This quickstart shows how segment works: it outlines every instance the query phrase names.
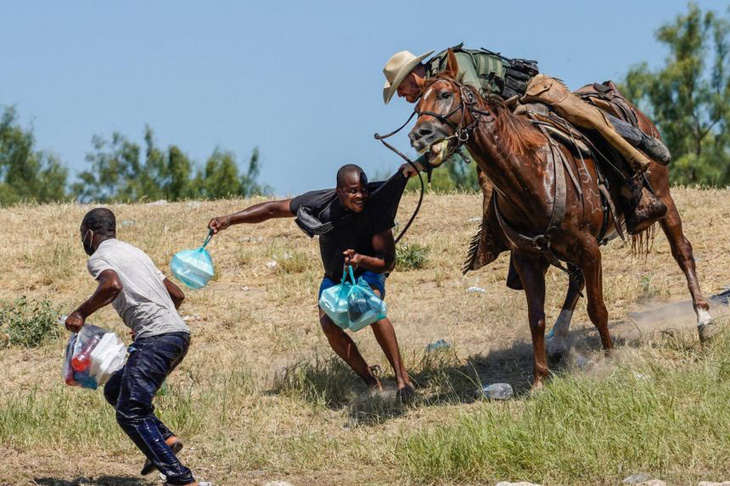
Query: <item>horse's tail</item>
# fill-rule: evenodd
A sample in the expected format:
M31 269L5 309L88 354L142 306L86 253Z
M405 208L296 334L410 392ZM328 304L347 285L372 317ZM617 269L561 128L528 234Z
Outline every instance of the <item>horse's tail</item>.
M630 236L631 252L633 257L641 257L646 258L652 249L656 233L655 228L657 223L655 223L643 231Z

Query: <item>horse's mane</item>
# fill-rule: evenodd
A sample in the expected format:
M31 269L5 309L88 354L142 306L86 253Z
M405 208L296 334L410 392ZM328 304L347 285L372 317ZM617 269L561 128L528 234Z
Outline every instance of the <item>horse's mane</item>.
M508 152L519 155L527 155L532 153L544 145L546 142L544 135L525 117L513 114L502 98L495 95L484 98L473 90L471 91L477 98L483 106L489 107L493 112L495 116L495 127L496 135L503 141L503 145Z

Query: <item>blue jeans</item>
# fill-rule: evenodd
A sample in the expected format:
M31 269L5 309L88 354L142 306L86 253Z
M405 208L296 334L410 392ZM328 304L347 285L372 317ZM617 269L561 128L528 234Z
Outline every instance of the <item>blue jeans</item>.
M189 333L177 332L137 339L129 349L129 357L124 367L113 375L105 386L104 393L106 400L115 408L117 421L124 431L143 453L167 478L168 483L174 485L183 485L195 482L190 470L180 462L165 441L174 434L155 416L152 400L165 379L186 355L190 342Z
M385 282L386 278L385 274L381 274L369 271L366 271L357 278L362 277L370 286L376 288L380 293L380 298L384 299L386 294L385 289ZM341 282L336 282L327 277L324 277L321 283L318 295L318 299L321 298L323 292L327 289L339 284Z

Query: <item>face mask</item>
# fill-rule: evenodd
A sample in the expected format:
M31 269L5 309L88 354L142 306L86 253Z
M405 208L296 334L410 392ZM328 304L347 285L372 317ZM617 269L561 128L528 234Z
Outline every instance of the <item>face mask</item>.
M91 230L87 230L87 231L83 238L82 239L82 244L87 255L90 256L94 253L95 249L93 247L93 231ZM87 236L90 236L88 239L88 245L87 242Z

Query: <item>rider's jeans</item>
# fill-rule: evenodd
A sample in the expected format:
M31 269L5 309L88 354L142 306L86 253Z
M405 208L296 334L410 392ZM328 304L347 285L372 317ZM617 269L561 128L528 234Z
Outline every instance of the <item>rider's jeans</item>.
M164 440L174 434L154 415L153 398L167 376L182 360L186 354L190 343L189 333L177 332L137 339L130 348L129 357L124 367L113 375L105 386L104 394L106 399L116 410L116 419L124 431L144 454L166 477L170 485L185 485L195 481L190 470L180 462Z

